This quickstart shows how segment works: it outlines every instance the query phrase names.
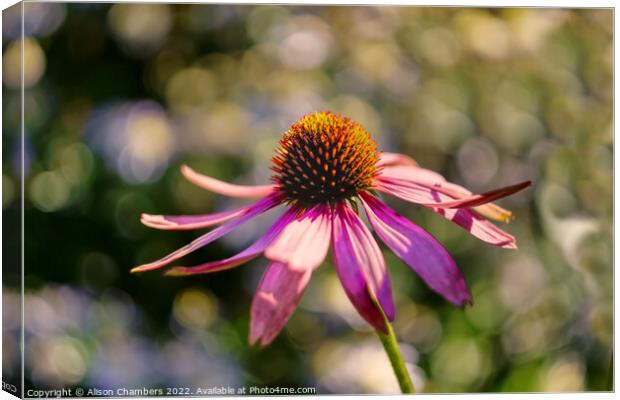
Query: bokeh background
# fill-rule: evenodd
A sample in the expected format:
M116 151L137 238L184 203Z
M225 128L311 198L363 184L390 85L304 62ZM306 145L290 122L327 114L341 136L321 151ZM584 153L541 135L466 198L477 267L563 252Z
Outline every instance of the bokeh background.
M178 173L181 162L223 180L244 183L268 183L270 158L280 134L301 115L322 109L344 114L362 123L386 150L407 153L424 165L477 192L524 180L533 180L532 188L500 202L517 216L505 229L519 238L519 251L498 250L475 239L431 211L390 199L390 204L437 237L455 257L473 290L474 306L460 311L429 291L403 263L386 250L397 306L395 329L419 390L427 392L557 391L610 390L612 332L612 17L612 10L284 6L25 3L25 284L26 386L35 388L102 387L316 386L318 393L396 393L398 386L377 338L349 305L329 261L317 271L300 306L276 341L263 351L247 345L250 299L266 262L261 260L215 275L169 279L158 272L130 275L129 268L160 257L201 233L156 231L139 225L139 213L189 214L219 211L241 204L195 188ZM3 208L5 220L19 215L20 9L4 11L3 44ZM18 375L19 353L13 334L19 329L18 272L4 271L4 373L7 378ZM260 234L275 215L269 214L184 259L185 266L231 255ZM5 229L5 241L20 241Z

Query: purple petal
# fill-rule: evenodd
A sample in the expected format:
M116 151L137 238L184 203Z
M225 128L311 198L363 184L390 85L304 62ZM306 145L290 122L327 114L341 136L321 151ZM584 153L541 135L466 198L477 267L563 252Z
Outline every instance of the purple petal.
M382 312L391 321L394 317L394 306L391 291L391 287L382 253L370 232L356 214L345 204L337 204L334 211L332 236L335 267L344 289L347 295L360 314L364 318L374 327L385 333L387 329Z
M273 261L268 267L259 285L251 306L251 315L249 341L252 345L260 339L261 347L270 344L287 322L299 302L312 274L312 269L308 268L300 271L291 269L285 264Z
M511 235L505 232L467 208L457 209L452 209L437 207L428 207L435 211L458 225L474 236L488 243L504 248L516 249L516 239ZM405 184L391 180L378 180L376 186L377 190L416 204L430 203L428 199L438 202L451 201L455 199L446 194L444 190L432 190L416 184Z
M165 273L169 276L183 276L208 273L220 271L232 268L242 264L260 255L282 232L294 219L300 211L297 208L293 207L287 210L271 227L269 230L254 243L243 251L233 256L226 259L209 262L191 267L180 266L172 268Z
M422 184L426 187L438 190L454 199L460 199L472 195L470 191L463 187L447 181L443 176L433 171L414 165L401 164L390 165L381 169L380 175L377 179L379 182L383 180L398 180L418 184ZM509 222L512 218L511 212L493 203L487 203L485 204L473 207L475 211L488 218L504 222Z
M447 188L461 195L468 195L472 193L470 191L458 185L449 182L440 174L434 171L420 167L416 165L409 165L399 164L401 165L387 166L381 170L379 178L384 179L393 179L405 181L413 183L423 184L435 187Z
M429 234L422 229L388 207L378 199L363 192L361 196L368 218L376 233L393 252L410 266L430 288L437 292L451 302L461 307L471 303L471 297L464 278L453 259L441 244Z
M421 183L389 178L379 178L379 186L387 186L389 189L402 192L404 195L408 195L412 201L422 205L430 207L449 208L467 208L485 205L493 201L510 195L522 190L532 184L529 180L521 183L497 189L480 194L459 195L458 197L452 196L453 191L450 190L446 191L442 186L434 186ZM439 193L449 196L447 201L435 201L435 193Z
M218 239L240 225L246 222L259 214L263 213L281 203L283 197L278 193L274 193L258 201L248 208L240 217L205 234L196 239L187 245L173 252L159 260L133 268L130 272L142 272L160 268Z
M479 239L502 248L511 249L517 249L516 238L496 226L492 223L468 209L449 209L433 208L434 211L450 220Z
M323 261L329 248L331 233L331 213L328 206L318 205L303 214L299 215L297 219L289 224L279 236L265 251L265 256L271 260L286 263L291 269L304 269L309 268L313 269L319 266Z
M520 183L500 188L480 194L475 194L456 200L449 202L444 202L440 204L432 205L430 206L446 208L471 208L488 204L495 200L503 198L518 192L530 186L532 181L525 181Z
M172 230L184 230L204 228L219 224L243 214L250 206L245 206L235 209L212 214L198 215L154 215L143 213L141 216L141 222L145 225L155 229Z

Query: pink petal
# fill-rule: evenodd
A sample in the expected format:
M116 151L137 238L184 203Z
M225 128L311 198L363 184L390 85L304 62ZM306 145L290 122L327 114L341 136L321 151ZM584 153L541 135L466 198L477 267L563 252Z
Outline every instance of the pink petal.
M241 215L248 210L249 206L246 206L235 209L211 214L187 216L183 215L178 216L170 215L154 215L143 213L141 216L141 222L145 225L155 229L172 230L183 230L203 228L209 227L226 221Z
M434 171L416 166L406 165L396 165L383 168L380 173L380 178L394 179L429 185L446 187L446 184L451 186L451 188L462 194L467 195L472 194L468 190L457 185L452 184L446 181L442 175Z
M131 272L142 272L160 268L216 240L229 232L238 226L258 215L272 208L281 203L283 197L278 193L274 193L258 201L248 208L240 217L205 234L196 239L187 245L179 249L157 261L139 266L132 269Z
M532 181L526 181L517 184L504 187L480 194L476 194L457 200L434 205L435 207L450 208L470 208L487 204L493 201L510 195L520 191L530 186Z
M433 208L434 211L455 223L479 239L488 243L507 249L517 249L515 237L502 230L487 220L473 212L467 209L449 209Z
M440 186L432 186L426 184L382 177L378 179L378 186L387 186L394 190L400 191L404 194L409 194L411 200L419 204L430 207L451 208L469 208L489 203L492 201L511 195L531 185L530 181L523 182L480 194L475 194L464 196L459 196L459 199L439 202L428 200L436 198L435 191L444 194L453 198L453 192ZM422 198L427 200L420 200Z
M381 152L379 162L375 165L378 167L408 166L418 166L417 162L412 158L403 154L386 152Z
M271 343L287 322L298 304L312 274L312 269L296 270L290 268L285 264L273 261L268 267L259 285L251 306L251 315L249 341L252 345L260 339L260 345L265 346Z
M378 199L363 192L361 196L369 221L377 234L392 251L412 268L429 287L453 303L460 307L471 303L471 297L464 278L453 259L441 244L429 234L422 229L388 207Z
M329 247L331 232L331 213L328 206L318 205L301 215L294 221L288 225L275 241L266 249L265 256L269 259L287 264L292 269L299 270L309 268L313 269L319 266L323 261L327 253Z
M450 209L430 206L430 208L452 221L479 239L491 244L505 248L516 248L516 241L514 237L500 229L490 222L467 208L455 209ZM412 184L405 185L388 180L382 180L376 184L376 189L407 201L419 204L432 204L428 199L433 199L436 203L454 200L454 198L449 196L445 193L416 186Z
M378 330L388 333L383 314L391 321L394 316L394 306L391 291L391 287L382 253L370 232L356 214L345 204L337 204L334 211L332 240L334 261L336 270L345 291L354 306L363 318Z
M248 198L265 196L268 195L274 191L275 185L249 186L237 185L224 182L205 175L200 174L196 172L187 165L181 165L181 171L185 178L196 185L207 190L230 197L244 197Z
M444 177L433 171L419 167L400 165L382 169L380 173L380 178L395 179L413 183L422 184L436 188L441 188L442 192L450 196L455 199L460 199L472 195L470 191L459 185L446 181ZM486 217L491 219L505 222L509 222L512 218L512 212L492 203L489 203L473 207L477 212Z
M437 204L433 191L429 190L427 187L412 183L391 179L387 179L382 177L375 180L374 187L378 190L396 196L413 203L422 205L431 204ZM435 191L439 194L436 196L443 196L443 198L452 199L443 193Z
M190 267L179 266L172 268L164 274L168 276L183 276L208 273L220 271L232 268L242 264L254 258L263 253L266 247L292 222L299 212L297 208L291 207L271 226L269 230L254 243L243 251L233 256L226 259L213 261Z

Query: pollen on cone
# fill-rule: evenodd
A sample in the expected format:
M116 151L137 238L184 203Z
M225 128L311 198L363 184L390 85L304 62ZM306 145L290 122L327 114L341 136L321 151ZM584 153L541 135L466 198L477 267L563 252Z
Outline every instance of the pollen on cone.
M305 206L312 206L318 204L332 204L355 196L359 190L366 189L371 186L372 180L377 173L376 163L380 160L376 144L368 132L360 125L348 118L328 112L318 112L303 117L293 124L284 134L276 151L276 155L272 160L272 169L275 173L272 179L281 189L289 201L299 203Z

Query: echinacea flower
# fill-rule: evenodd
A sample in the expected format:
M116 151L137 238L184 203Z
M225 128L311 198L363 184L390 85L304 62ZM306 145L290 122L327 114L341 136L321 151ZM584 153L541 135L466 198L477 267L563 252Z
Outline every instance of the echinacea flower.
M440 214L482 241L504 248L516 248L516 239L484 218L509 221L512 213L491 202L521 190L531 183L525 182L480 194L473 194L465 188L446 181L441 175L420 167L413 159L401 154L379 152L373 139L359 124L348 118L327 112L319 112L302 117L285 132L272 160L273 184L261 186L243 186L226 183L198 173L184 165L181 170L187 179L198 186L222 195L247 198L263 197L251 205L215 214L191 216L142 215L142 222L147 226L160 229L177 230L219 226L159 260L133 268L132 273L161 268L214 241L253 218L279 205L285 205L285 210L273 225L257 241L237 255L191 267L177 266L167 271L167 275L181 276L210 273L235 267L263 255L270 261L252 303L249 340L265 346L275 338L296 308L314 270L322 264L331 245L336 272L348 297L361 316L380 332L388 333L387 320L394 320L394 307L389 276L381 250L372 233L359 216L359 209L363 209L376 235L433 290L460 308L473 301L463 275L445 248L431 235L387 206L378 196L378 191L426 207Z

